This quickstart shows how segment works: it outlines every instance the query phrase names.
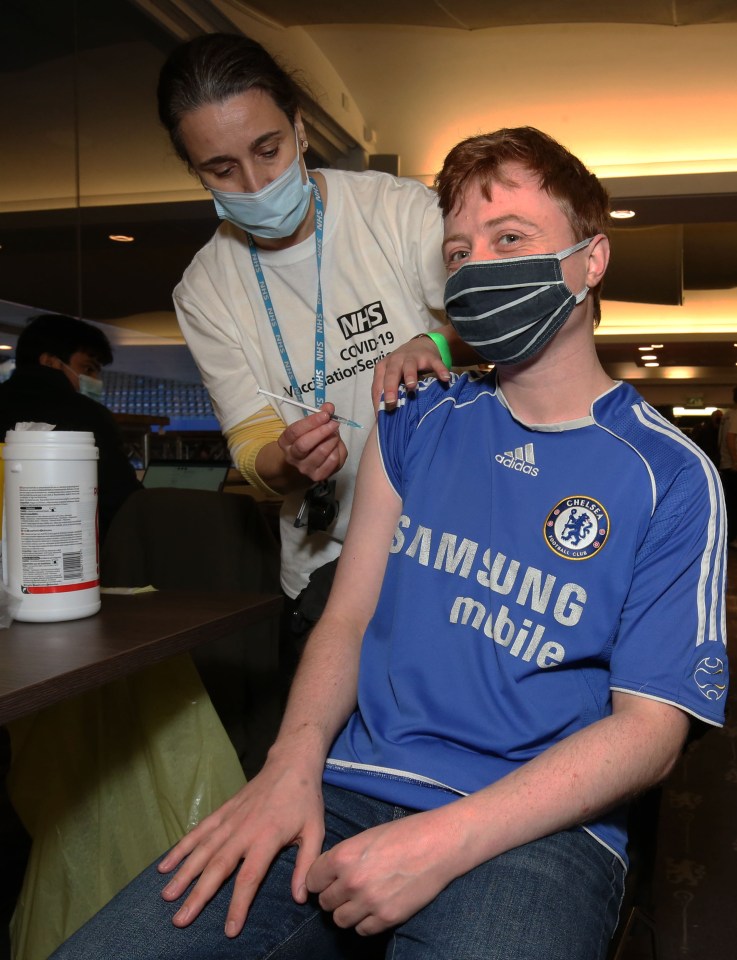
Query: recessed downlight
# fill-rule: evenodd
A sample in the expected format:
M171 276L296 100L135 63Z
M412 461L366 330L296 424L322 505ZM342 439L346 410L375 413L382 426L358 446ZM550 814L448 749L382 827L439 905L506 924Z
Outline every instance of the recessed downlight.
M641 360L646 361L653 361L658 359L656 354L643 354L641 358Z
M629 209L615 209L610 211L610 217L614 219L630 219L636 217L636 211Z
M643 363L645 367L659 367L659 363L657 362L650 361L650 362Z
M116 242L121 242L126 243L133 242L135 238L133 236L120 234L109 234L109 239Z

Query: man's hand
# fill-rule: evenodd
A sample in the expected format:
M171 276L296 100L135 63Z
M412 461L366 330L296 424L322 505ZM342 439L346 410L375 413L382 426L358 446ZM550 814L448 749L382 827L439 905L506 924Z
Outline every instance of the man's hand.
M373 828L339 844L317 858L307 873L307 889L318 894L321 907L331 912L338 927L354 927L359 934L374 934L403 922L433 900L453 879L507 850L593 819L668 775L682 748L689 726L688 716L677 707L617 691L613 693L613 714L579 730L487 787L433 810L419 813Z
M278 446L287 465L296 471L312 484L329 478L341 469L347 457L347 449L340 436L338 423L330 418L335 409L332 403L324 403L319 411L293 423L285 429L278 440Z
M390 408L396 403L399 384L403 382L409 391L417 386L419 373L434 374L438 379L447 382L450 378L450 374L442 360L437 346L428 336L421 336L410 340L393 351L375 366L372 387L372 398L375 410L377 409L383 392L385 405Z
M338 844L315 860L307 875L307 890L318 895L320 906L333 914L334 923L341 928L353 927L360 935L372 935L404 922L433 900L457 874L454 865L453 832L439 826L446 819L444 811L427 811L374 827Z
M219 809L205 819L179 842L160 863L158 869L165 873L180 867L162 893L165 900L174 901L197 879L196 884L173 919L175 926L184 927L192 922L241 862L226 920L225 932L228 937L236 937L243 928L252 900L272 861L284 847L295 844L299 847L292 883L292 895L297 902L305 902L307 895L305 880L309 867L320 853L324 837L324 817L319 770L316 776L286 762L268 760L262 771Z

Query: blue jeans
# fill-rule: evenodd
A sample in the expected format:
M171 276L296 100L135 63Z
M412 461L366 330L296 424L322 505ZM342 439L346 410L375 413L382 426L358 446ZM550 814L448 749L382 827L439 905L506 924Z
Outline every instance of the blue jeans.
M256 897L241 936L229 940L223 933L233 880L226 883L191 926L180 930L170 922L178 907L161 899L160 892L169 879L150 866L52 955L51 960L170 960L404 960L603 960L616 923L623 886L623 867L618 859L583 830L573 829L518 847L483 864L452 882L436 899L402 925L379 937L360 937L351 930L339 930L313 897L306 905L295 904L289 890L295 850L289 847L276 859ZM365 829L409 815L411 811L328 785L324 789L326 813L326 848Z

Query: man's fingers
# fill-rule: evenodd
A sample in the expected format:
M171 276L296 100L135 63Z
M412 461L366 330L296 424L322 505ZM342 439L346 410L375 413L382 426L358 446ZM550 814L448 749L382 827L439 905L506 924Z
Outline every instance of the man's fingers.
M162 897L169 901L177 900L187 889L190 885L204 870L209 863L216 859L220 862L224 862L222 855L214 855L215 844L205 841L196 848L182 863L178 871L162 891ZM228 876L237 862L237 858L233 858L231 869L227 870L225 875Z
M236 937L242 930L255 895L269 867L274 860L275 852L271 849L261 849L254 845L241 866L236 876L233 892L226 918L225 932L228 937Z
M191 838L191 835L187 835L173 847L157 865L157 869L162 873L167 873L175 869L195 847L197 841Z
M324 829L318 829L313 831L306 830L298 848L291 886L293 899L299 903L304 903L308 897L307 874L320 857L321 849L324 836Z
M194 886L179 910L173 917L174 926L184 927L189 925L199 914L233 872L237 865L237 861L218 853L211 858Z

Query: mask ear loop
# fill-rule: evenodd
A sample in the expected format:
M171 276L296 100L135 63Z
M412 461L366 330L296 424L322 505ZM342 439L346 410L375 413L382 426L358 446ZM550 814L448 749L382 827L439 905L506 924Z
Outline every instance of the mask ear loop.
M576 252L583 249L591 243L595 239L595 235L577 243L557 253L556 256L559 262ZM579 293L574 295L576 305L580 304L588 294L590 288L586 284Z
M555 254L556 257L560 262L579 250L583 249L595 239L595 235L577 243Z

